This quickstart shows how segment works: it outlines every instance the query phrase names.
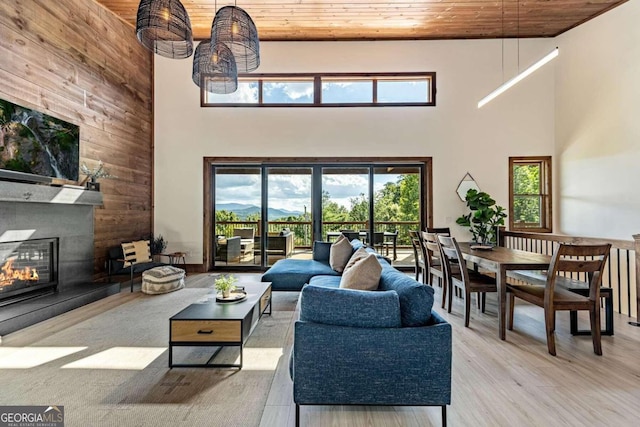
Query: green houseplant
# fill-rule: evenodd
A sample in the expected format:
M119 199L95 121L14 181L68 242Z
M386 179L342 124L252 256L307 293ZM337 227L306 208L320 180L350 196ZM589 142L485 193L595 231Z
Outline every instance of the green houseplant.
M160 233L157 237L152 234L150 238L150 251L152 255L156 255L163 254L167 247L168 243Z
M462 226L469 227L475 242L485 245L497 243L497 227L504 224L504 220L507 216L503 207L497 205L494 199L488 194L484 192L480 192L474 189L469 189L464 199L471 212L456 219L456 223Z
M214 280L214 286L216 290L222 293L223 298L229 297L230 293L236 288L234 284L237 282L237 278L232 275L223 275Z

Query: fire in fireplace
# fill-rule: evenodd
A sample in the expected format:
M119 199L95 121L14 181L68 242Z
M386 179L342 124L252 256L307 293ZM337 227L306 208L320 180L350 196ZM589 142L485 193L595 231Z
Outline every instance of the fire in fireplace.
M38 295L42 293L54 291L57 286L58 256L59 242L57 238L48 238L46 239L34 239L22 241L6 242L0 242L0 305Z
M36 268L32 268L28 266L21 269L14 269L13 267L14 259L9 259L0 269L0 287L8 286L12 285L17 282L22 281L38 281L39 277Z

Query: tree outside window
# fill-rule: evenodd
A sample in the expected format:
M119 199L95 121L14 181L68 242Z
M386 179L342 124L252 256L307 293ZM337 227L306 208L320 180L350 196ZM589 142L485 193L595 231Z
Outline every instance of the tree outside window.
M509 216L510 230L546 232L551 232L551 156L544 157L513 157L509 158L510 164L510 211Z

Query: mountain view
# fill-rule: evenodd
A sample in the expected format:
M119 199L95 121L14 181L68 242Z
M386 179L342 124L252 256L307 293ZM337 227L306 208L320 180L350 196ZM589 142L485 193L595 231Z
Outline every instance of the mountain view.
M239 220L245 220L250 216L260 215L261 209L259 206L236 203L221 203L216 205L216 211L222 211L222 210L235 213ZM274 208L268 208L268 220L273 221L282 218L286 218L292 216L299 216L304 213L300 211L292 211Z

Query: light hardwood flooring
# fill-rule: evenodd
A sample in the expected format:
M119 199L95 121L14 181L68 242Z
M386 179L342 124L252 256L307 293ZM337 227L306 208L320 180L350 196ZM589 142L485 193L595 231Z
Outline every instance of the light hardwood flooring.
M507 331L506 341L499 340L497 330L497 311L495 295L488 295L486 314L473 307L469 329L464 327L462 299L455 299L451 315L440 309L441 288L436 287L436 309L453 325L452 402L448 409L448 424L452 426L635 426L640 423L640 328L628 325L628 317L615 314L615 337L603 337L603 356L594 355L590 336L575 337L569 334L569 313L557 313L557 357L547 354L542 309L525 303L516 305L514 331ZM339 406L301 406L301 427L341 426L398 427L441 426L440 408ZM295 426L295 406L292 400L292 384L288 375L288 360L283 359L277 369L260 427L287 426ZM588 325L588 317L580 314L580 326L585 329ZM293 334L290 330L289 345L293 342Z
M461 299L455 299L451 315L440 309L441 289L436 287L436 311L440 312L453 326L452 404L448 408L449 426L636 426L640 419L640 329L627 324L629 317L615 315L615 337L603 337L603 356L594 355L590 336L573 337L569 333L568 313L559 313L557 325L557 357L549 356L546 347L542 309L523 303L516 307L514 331L507 331L506 342L498 339L495 296L488 295L485 315L473 306L469 329L463 326L463 305ZM441 426L440 408L406 407L317 406L302 406L301 411L301 425L305 427L344 426L396 427ZM130 295L129 290L5 337L4 345L24 345L141 296L138 291ZM270 388L260 427L294 427L295 406L292 400L292 386L288 371L288 357L281 357ZM274 310L292 310L296 295L274 296ZM191 285L212 279L207 275L189 275L188 279ZM293 328L290 324L284 354L288 356L293 337ZM250 280L259 280L259 274L241 274ZM587 316L580 315L581 327L587 327Z

